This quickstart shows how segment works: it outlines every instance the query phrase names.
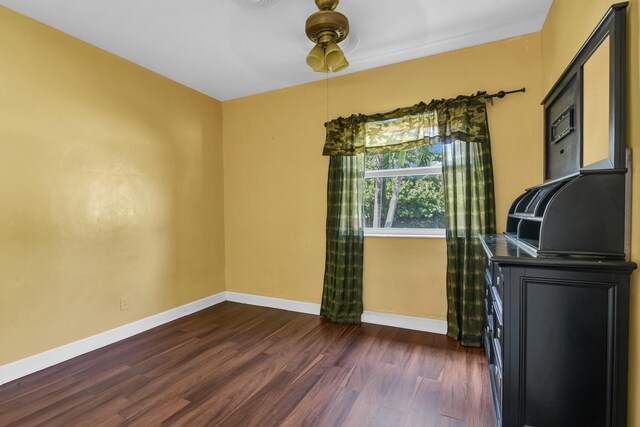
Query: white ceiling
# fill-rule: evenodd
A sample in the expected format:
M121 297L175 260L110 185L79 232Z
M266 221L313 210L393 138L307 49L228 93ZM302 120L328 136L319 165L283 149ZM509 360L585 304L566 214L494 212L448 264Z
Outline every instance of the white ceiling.
M313 0L271 0L269 7L257 7L251 3L261 0L0 0L0 4L220 100L226 100L325 78L323 74L315 73L306 66L304 58L313 45L306 38L304 24L307 17L317 10ZM352 32L342 46L351 65L339 75L515 36L540 31L553 0L344 0L336 8L349 18Z

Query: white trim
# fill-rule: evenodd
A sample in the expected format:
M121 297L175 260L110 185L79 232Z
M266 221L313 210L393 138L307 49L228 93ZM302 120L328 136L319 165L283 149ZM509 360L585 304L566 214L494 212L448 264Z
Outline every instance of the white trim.
M381 234L375 233L366 233L365 231L364 237L366 238L370 237L377 238L412 238L435 239L444 239L447 237L443 234L394 234L390 233L386 234L380 233Z
M389 169L369 170L365 171L364 178L390 177L409 176L418 176L441 175L443 174L442 165L436 165L438 166L423 167L407 168Z
M320 304L241 293L229 291L225 291L119 327L4 365L0 366L0 385L39 371L65 361L138 334L145 331L228 300L228 301L316 315L320 314ZM426 318L376 312L365 311L362 316L362 322L441 334L446 334L446 321Z
M446 334L447 328L446 320L441 320L409 316L369 311L365 311L362 316L362 322L366 323L382 325L427 332L439 334ZM320 304L304 302L235 292L227 291L227 300L234 302L273 308L309 314L319 315L320 311Z
M445 335L447 332L447 322L443 320L434 319L419 317L385 313L368 311L364 311L361 319L363 323L368 323L427 332Z
M169 310L92 336L25 358L5 365L0 366L0 385L33 373L124 339L169 322L225 301L225 292L222 292Z
M228 301L245 304L279 309L296 312L316 315L320 315L320 305L316 303L303 302L299 301L250 294L227 291L226 294L226 298Z
M442 237L446 237L446 229L426 228L382 228L364 227L364 237Z

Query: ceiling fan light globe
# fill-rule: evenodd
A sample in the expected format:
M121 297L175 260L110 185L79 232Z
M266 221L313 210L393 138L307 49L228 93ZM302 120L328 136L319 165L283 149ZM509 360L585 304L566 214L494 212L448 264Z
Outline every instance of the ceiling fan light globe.
M334 72L338 72L348 67L349 65L348 61L346 59L343 54L343 61L336 66L330 68Z
M345 60L344 54L337 44L332 42L326 46L324 60L331 69L335 68Z
M322 67L317 68L313 68L313 71L316 72L326 73L329 72L329 69L326 63L323 63Z
M324 49L319 45L315 45L309 53L306 58L306 62L309 67L316 71L325 67L324 53Z

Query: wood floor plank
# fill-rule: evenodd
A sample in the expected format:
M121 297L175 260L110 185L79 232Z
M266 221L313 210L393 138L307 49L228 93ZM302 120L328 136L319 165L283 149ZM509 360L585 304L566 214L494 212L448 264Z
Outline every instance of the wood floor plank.
M391 385L386 395L382 401L382 406L403 413L408 413L422 379L423 378L406 371L395 376Z
M439 380L427 379L422 379L415 394L408 416L405 421L404 426L408 427L421 426L436 426L439 415L438 408L440 399L441 385Z
M37 389L35 393L25 393L18 398L10 401L0 406L0 425L9 424L18 420L24 423L29 422L35 424L38 419L46 420L60 412L60 408L66 405L77 403L78 399L85 400L90 398L91 394L86 391L87 388L103 380L108 379L127 370L127 366L122 365L109 368L101 372L97 372L91 377L86 377L79 379L71 377L59 382L53 383L49 389L45 387ZM37 410L33 411L30 404L36 400L39 404ZM66 385L59 388L61 383Z
M4 401L0 401L0 414L4 413L11 412L11 406L16 408L21 407L32 401L44 398L48 395L55 394L60 390L73 385L78 382L71 374L60 379L49 382L45 382L41 384L19 389L14 389L16 393L12 396L7 394Z
M439 404L439 413L451 418L461 419L465 419L472 402L472 389L476 383L481 383L479 375L473 375L473 368L474 362L472 356L467 349L454 353L447 353L446 357Z
M249 372L233 381L226 387L202 401L193 403L172 415L165 422L174 426L188 426L208 424L213 425L219 425L239 407L249 400L252 396L264 388L272 387L274 377L283 371L284 365L276 363L266 363L259 371Z
M32 424L39 427L60 426L70 426L85 425L90 426L106 418L118 413L119 410L125 407L128 403L124 398L118 397L113 398L104 396L98 396L87 400L81 405L75 405L56 415L48 418L44 421L38 424Z
M312 387L290 414L286 417L282 423L282 427L292 427L317 425L321 415L331 400L336 390L338 390L344 374L343 368L331 367L318 369L324 369L324 373L314 387Z
M322 379L325 373L325 368L310 369L303 375L298 377L294 374L291 382L273 404L269 405L262 404L262 402L258 403L259 409L255 417L256 425L268 425L275 427L280 425L284 419L291 415L296 408L300 403ZM267 388L263 388L264 394L268 396ZM264 420L269 420L266 424ZM238 411L242 410L241 406Z
M93 397L85 391L74 389L73 393L66 393L54 396L47 399L43 399L38 407L32 409L29 404L18 411L4 412L0 420L0 424L6 427L21 426L32 426L44 422L57 415L71 408L82 406Z
M493 408L492 394L487 364L483 359L480 361L476 361L476 371L472 372L473 378L480 377L480 382L474 382L473 389L470 394L471 404L471 408L467 411L465 420L468 427L482 427L496 424L495 415L493 410L486 410L486 408Z
M427 426L482 427L495 425L487 367L482 349L467 349L445 336L368 324L356 325L332 324L316 316L225 302L0 387L0 425L31 426L148 426L161 425L184 426L362 426Z
M360 391L368 384L370 380L378 371L375 367L384 366L379 363L389 342L384 333L390 331L386 328L381 328L376 334L365 338L370 341L369 347L362 347L358 352L360 357L352 364L355 366L348 380L345 384L345 387Z
M408 415L407 413L388 408L389 407L382 406L378 412L373 424L374 427L395 427L403 425Z
M381 408L380 404L386 395L391 385L394 376L399 374L398 368L387 364L380 364L372 369L378 374L372 376L368 382L364 385L349 414L345 420L345 425L354 426L372 426Z
M393 336L386 348L380 361L389 364L393 364L399 366L406 366L408 358L411 354L411 351L407 351L416 343L410 341L414 334L414 331L399 328L393 330Z
M437 419L436 423L438 426L447 427L465 427L466 423L462 420L455 418L448 417L443 415L439 415Z
M292 382L294 378L294 374L286 371L281 371L270 381L275 387L267 389L263 388L256 393L246 402L235 410L218 425L224 426L271 426L278 420L269 413L284 393L287 388ZM264 413L266 408L267 414Z
M317 426L322 427L327 427L344 426L346 417L349 415L359 395L357 391L339 387L319 417Z
M161 424L183 408L190 404L189 401L182 399L171 399L147 408L147 410L137 413L134 417L127 419L126 425L129 426L143 427L159 425Z
M159 403L163 403L169 400L186 397L185 396L201 384L201 379L207 374L202 372L198 368L199 365L208 366L214 366L218 368L224 368L224 363L236 357L239 353L232 349L226 349L222 351L218 351L215 349L210 349L197 357L197 361L182 367L175 367L158 376L145 386L126 396L130 403L130 405L118 413L127 419L140 412Z

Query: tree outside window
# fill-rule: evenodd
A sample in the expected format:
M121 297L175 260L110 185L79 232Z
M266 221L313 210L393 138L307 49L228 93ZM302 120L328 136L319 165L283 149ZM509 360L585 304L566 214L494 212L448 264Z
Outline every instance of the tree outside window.
M386 234L444 235L445 224L443 183L442 176L442 146L438 144L428 144L417 148L396 152L380 154L366 154L365 159L365 178L363 200L365 219L365 235Z

